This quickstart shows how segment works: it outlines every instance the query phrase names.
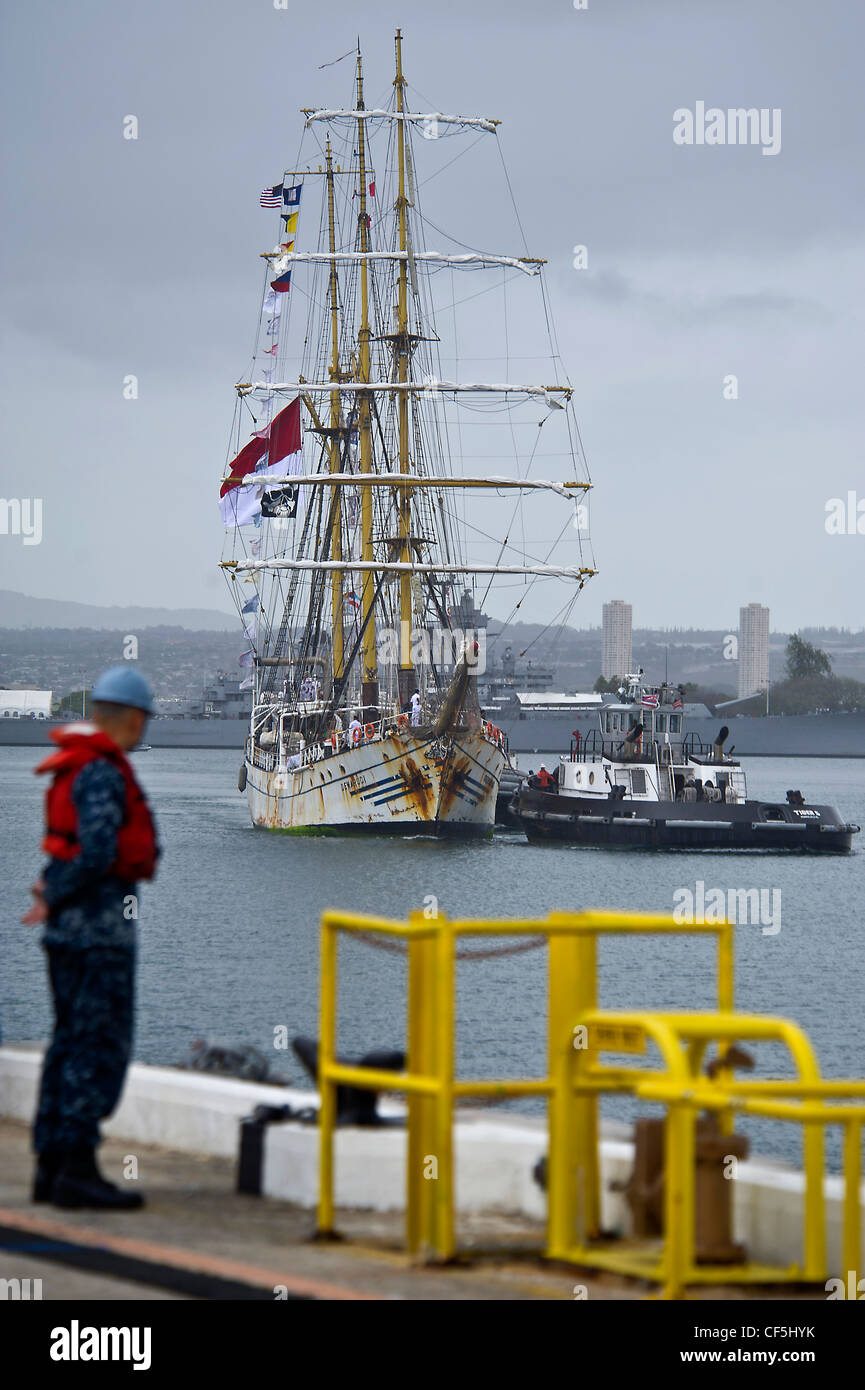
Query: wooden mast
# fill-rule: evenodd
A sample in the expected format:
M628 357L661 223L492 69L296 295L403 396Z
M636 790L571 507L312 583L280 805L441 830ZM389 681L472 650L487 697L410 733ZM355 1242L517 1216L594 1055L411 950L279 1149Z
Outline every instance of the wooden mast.
M340 428L342 421L340 382L338 298L336 260L331 261L329 292L332 338L332 358L330 366L330 378L336 385L330 396L330 425L329 444L330 470L332 474L340 473ZM331 581L333 681L338 681L343 675L344 654L343 619L343 577L341 571L334 570ZM331 146L328 136L326 144L326 176L327 182L329 248L332 255L336 249L334 198L334 181ZM342 561L341 507L341 494L338 488L330 506L332 518L330 544L330 558L337 561Z
M404 710L415 688L415 678L411 653L412 604L411 576L404 572L400 577L400 635L399 694L400 708ZM397 380L402 384L408 380L410 347L407 296L408 265L405 255L399 262L398 281L397 321L394 348L397 359ZM397 205L399 250L405 254L408 245L407 224L405 120L397 121L398 187ZM411 471L409 460L408 391L398 392L398 445L400 474L406 475ZM411 561L411 494L408 485L399 490L399 519L400 561ZM402 35L398 28L395 39L396 57L396 73L395 82L397 112L405 112L405 80L403 75L401 51Z
M374 716L379 700L376 643L376 621L374 609L375 579L372 570L364 570L362 591L361 619L363 624L361 701L366 721ZM361 319L358 335L357 380L370 382L370 337L368 291L368 260L364 254L360 263ZM370 249L367 210L365 123L362 115L357 116L360 189L358 215L361 253L367 253ZM369 391L361 391L359 395L358 415L361 474L372 472L371 406ZM365 486L361 491L362 560L369 562L374 560L373 533L373 496L371 488ZM358 48L357 61L357 111L364 111L362 57Z

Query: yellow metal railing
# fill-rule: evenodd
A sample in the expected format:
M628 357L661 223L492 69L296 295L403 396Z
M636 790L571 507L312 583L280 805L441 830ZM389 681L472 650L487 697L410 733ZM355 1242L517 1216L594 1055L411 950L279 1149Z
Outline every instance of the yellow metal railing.
M844 1125L845 1193L842 1214L842 1258L846 1269L859 1270L861 1253L860 1150L865 1104L842 1106L825 1103L843 1097L865 1102L865 1081L823 1080L809 1040L799 1027L785 1019L741 1014L618 1012L594 1011L583 1016L580 1023L588 1031L589 1045L574 1061L574 1092L595 1101L605 1091L629 1091L639 1099L667 1106L665 1157L665 1243L661 1252L625 1242L598 1246L599 1228L579 1230L578 1184L567 1187L571 1204L557 1225L550 1254L579 1263L634 1274L663 1283L666 1297L681 1297L688 1284L732 1282L824 1282L826 1277L823 1136L827 1123ZM803 1125L805 1187L801 1262L784 1267L747 1265L716 1267L695 1263L695 1127L697 1112L712 1110L794 1121ZM798 1076L792 1080L735 1080L728 1074L711 1079L700 1072L705 1050L712 1040L728 1046L737 1041L776 1041L786 1045ZM634 1038L653 1042L661 1055L661 1069L608 1067L596 1059L602 1051L621 1051L623 1035L629 1034L633 1050L641 1050ZM559 1149L554 1160L570 1173L580 1161L577 1145L571 1153Z
M370 916L329 912L322 917L319 1082L321 1094L318 1230L326 1235L334 1229L334 1149L338 1084L406 1094L408 1114L406 1241L411 1254L444 1261L455 1255L453 1113L457 1098L547 1096L549 1122L547 1256L658 1281L667 1297L680 1297L688 1283L818 1281L826 1280L823 1132L829 1122L844 1125L843 1251L846 1269L860 1269L860 1147L865 1104L831 1105L840 1098L865 1102L865 1081L823 1081L807 1035L787 1020L734 1013L734 927L729 923L687 924L661 915L590 911L523 920L455 920L414 912L407 923ZM805 1183L802 1262L789 1267L697 1265L695 1249L695 1124L698 1110L716 1110L729 1133L735 1111L803 1124ZM455 973L459 938L543 935L548 949L548 1075L529 1079L457 1079L455 1075ZM662 1247L602 1239L599 1102L604 1092L622 1092L667 1107L665 1154L665 1238ZM374 934L407 944L407 1067L401 1074L346 1065L337 1061L338 934ZM611 935L713 935L717 944L716 1012L605 1012L598 1009L598 937ZM736 1080L723 1060L732 1044L740 1040L780 1042L786 1046L798 1075L791 1080ZM648 1041L660 1051L661 1068L604 1065L601 1052L643 1052ZM722 1064L711 1079L700 1074L707 1046L717 1043Z
M404 1093L408 1101L407 1244L411 1252L446 1260L455 1253L453 1182L453 1112L455 1099L473 1096L515 1097L546 1094L550 1108L551 1155L554 1149L554 1133L570 1124L573 1096L563 1105L563 1065L571 1045L560 1045L578 1015L597 1006L597 937L604 935L713 935L717 941L717 994L719 1010L732 1009L734 985L733 926L728 923L684 924L664 915L596 911L553 915L546 919L500 920L429 918L419 911L411 914L408 923L378 917L330 911L322 917L319 1082L321 1095L318 1229L325 1234L334 1228L334 1135L338 1084ZM456 1080L454 1073L455 951L460 937L545 936L548 944L549 1074L536 1079ZM396 1073L346 1066L337 1061L338 934L372 933L406 942L408 949L407 1071ZM575 1102L582 1115L580 1130L587 1164L597 1180L597 1124L592 1103ZM561 1194L550 1191L549 1231L552 1236ZM423 1177L428 1157L435 1158L438 1177L432 1182Z

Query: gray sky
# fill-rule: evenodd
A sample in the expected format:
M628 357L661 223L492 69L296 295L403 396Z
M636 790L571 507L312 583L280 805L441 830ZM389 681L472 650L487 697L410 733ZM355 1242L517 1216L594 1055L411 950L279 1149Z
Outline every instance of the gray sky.
M259 252L274 244L274 215L258 208L258 192L293 162L303 126L298 107L347 103L352 63L317 69L353 46L361 13L369 105L390 96L394 27L402 25L407 80L437 109L502 118L500 140L531 253L548 257L548 286L593 478L592 533L598 571L571 617L578 627L598 623L603 600L630 599L636 625L736 626L741 603L767 602L775 629L823 623L862 627L865 535L827 535L826 501L864 493L863 436L862 17L845 1L592 0L578 13L568 0L501 0L303 5L277 11L268 0L154 0L137 6L90 0L71 7L35 0L5 9L2 70L4 190L4 430L0 495L44 498L44 538L39 546L0 534L0 587L90 602L226 607L216 495L225 457L237 380L247 371L262 282ZM521 252L492 136L424 190L424 212L461 241L506 254ZM755 146L674 146L673 111L696 105L782 109L782 151L768 158ZM550 614L539 595L520 611L530 621ZM140 399L123 401L123 377L138 375ZM121 138L125 115L139 117L140 139ZM588 270L572 269L573 245L588 246ZM722 396L726 375L738 376L738 400Z

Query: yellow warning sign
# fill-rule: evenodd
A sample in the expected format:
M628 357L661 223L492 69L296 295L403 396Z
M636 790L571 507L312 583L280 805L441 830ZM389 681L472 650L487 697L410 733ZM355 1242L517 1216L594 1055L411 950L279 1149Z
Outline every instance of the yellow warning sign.
M590 1047L598 1051L609 1051L631 1053L645 1053L645 1034L642 1028L630 1024L624 1025L605 1022L592 1025L590 1035Z

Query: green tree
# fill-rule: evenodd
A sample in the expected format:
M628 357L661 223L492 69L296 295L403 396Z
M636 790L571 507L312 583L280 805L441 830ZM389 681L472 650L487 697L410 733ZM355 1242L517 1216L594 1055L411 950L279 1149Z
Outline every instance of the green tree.
M619 676L614 676L608 679L603 677L603 675L599 675L594 684L593 691L601 693L617 693L618 689L621 684L621 680Z
M82 690L78 689L70 692L61 699L60 706L60 711L67 714L81 716L83 712L89 714L92 702L92 693L90 689Z
M786 650L786 672L789 680L795 680L832 675L831 662L824 651L801 638L795 633L789 638Z

